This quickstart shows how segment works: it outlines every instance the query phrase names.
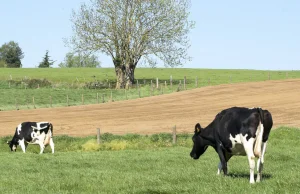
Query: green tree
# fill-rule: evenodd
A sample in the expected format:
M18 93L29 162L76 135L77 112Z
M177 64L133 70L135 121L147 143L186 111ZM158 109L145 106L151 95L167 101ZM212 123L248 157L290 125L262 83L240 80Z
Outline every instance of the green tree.
M3 44L0 48L0 59L2 66L6 65L6 67L14 68L18 68L22 67L21 59L25 58L24 57L24 54L18 44L19 43L13 42L15 41L10 41L10 42Z
M80 54L76 55L74 53L68 52L65 57L64 62L61 62L58 66L62 68L83 67L87 67L94 68L101 67L101 65L100 61L99 61L97 56L93 55L84 55Z
M40 63L38 67L41 68L50 68L50 66L54 64L54 61L49 59L51 58L50 57L48 53L50 52L47 50L45 56L43 57L43 61Z
M190 4L190 0L90 0L90 4L82 4L78 12L73 11L71 19L73 26L73 36L66 43L76 51L98 51L111 56L115 69L117 80L116 89L127 87L134 82L134 71L140 61L144 61L152 66L159 61L163 62L165 66L169 66L174 67L179 65L183 65L185 61L190 59L187 54L187 50L189 46L188 32L194 27L194 22L188 20Z

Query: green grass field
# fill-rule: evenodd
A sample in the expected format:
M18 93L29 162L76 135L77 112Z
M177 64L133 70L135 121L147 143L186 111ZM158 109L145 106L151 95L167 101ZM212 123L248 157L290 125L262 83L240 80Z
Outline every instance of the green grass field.
M7 137L1 139L0 155L1 159L0 193L171 193L248 193L299 193L300 184L299 177L300 148L299 143L300 133L299 129L282 127L272 131L270 137L265 158L265 162L262 182L254 185L249 185L249 167L246 157L233 157L229 162L229 176L216 176L218 161L218 156L211 147L199 160L190 159L191 143L190 135L183 135L179 138L181 142L180 145L173 146L170 142L170 136L163 134L152 136L129 135L125 136L115 136L106 134L103 144L108 144L114 142L114 146L105 146L94 151L90 141L95 141L95 137L77 138L65 137L55 137L56 152L53 156L50 152L50 148L46 148L46 154L39 155L35 145L29 145L27 154L20 153L20 147L16 153L9 152L8 147L5 143ZM116 146L122 143L126 146ZM119 148L112 151L112 147ZM89 148L87 152L83 150Z
M222 70L200 69L165 69L156 68L158 69L140 68L136 69L135 77L139 82L140 90L137 89L135 84L132 89L126 90L114 90L113 88L99 89L88 89L84 87L87 83L98 81L104 84L108 87L111 82L111 87L115 81L114 68L99 68L95 69L89 68L60 68L42 69L36 68L32 69L28 68L14 69L3 68L0 72L0 93L1 97L0 106L0 110L28 109L48 107L69 106L84 104L90 104L106 102L110 101L111 97L115 101L145 97L153 95L159 95L178 91L179 84L181 80L181 90L183 90L183 79L186 75L187 82L186 89L192 89L196 87L196 76L198 79L198 87L231 83L256 81L273 80L292 78L300 78L300 71L266 71L244 70ZM46 79L51 82L51 86L36 88L29 88L21 81L28 79ZM160 88L151 90L151 79L154 87L157 78L159 78ZM172 74L173 86L170 86L170 77Z

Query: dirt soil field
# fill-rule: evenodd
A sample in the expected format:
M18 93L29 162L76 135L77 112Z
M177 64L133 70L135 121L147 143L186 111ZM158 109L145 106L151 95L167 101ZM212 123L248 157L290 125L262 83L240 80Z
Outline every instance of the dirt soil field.
M89 105L59 108L50 108L30 110L8 111L0 111L0 136L13 135L15 129L18 124L24 121L48 121L53 123L55 135L85 136L90 135L96 135L96 128L100 128L102 133L108 132L115 134L137 133L142 134L150 134L162 132L171 132L175 124L178 132L185 132L192 133L195 125L198 121L203 128L212 121L215 115L223 109L234 106L253 107L261 107L270 111L273 116L274 125L273 129L280 126L289 126L300 127L300 79L294 79L292 80L256 82L250 83L228 84L211 87L206 87L180 92L164 95L132 100L93 105Z

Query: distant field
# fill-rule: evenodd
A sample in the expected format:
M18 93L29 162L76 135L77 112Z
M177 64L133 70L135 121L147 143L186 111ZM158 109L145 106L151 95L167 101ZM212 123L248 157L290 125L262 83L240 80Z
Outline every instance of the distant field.
M5 142L7 138L0 138L2 146L0 148L1 166L0 193L171 193L225 193L268 193L299 193L300 184L299 179L299 172L300 150L299 143L300 133L299 129L282 127L271 132L265 159L262 182L253 185L249 185L249 165L246 157L234 157L228 162L229 176L225 177L216 175L219 158L213 149L209 148L199 160L190 159L191 143L190 135L179 144L173 147L168 136L163 135L155 137L127 136L126 140L111 136L105 144L113 144L116 149L112 152L111 145L97 151L92 151L93 147L90 143L96 141L95 137L78 138L56 137L55 141L57 150L53 156L50 152L50 148L46 148L46 154L38 155L38 146L29 145L27 154L20 153L20 147L16 153L10 153ZM87 148L91 151L83 151Z
M135 73L135 77L139 84L140 90L136 89L137 84L127 91L123 90L114 90L113 85L115 81L115 74L113 68L57 68L43 69L37 68L13 69L3 68L0 72L0 91L1 97L0 106L0 110L28 109L48 107L69 106L84 104L93 104L111 101L111 95L113 101L132 99L154 95L158 95L175 92L184 89L183 82L184 76L186 76L186 89L192 89L198 87L231 83L260 81L269 80L275 80L291 78L300 78L300 71L266 71L244 70L213 70L209 69L159 68L155 69L147 68L138 68ZM37 88L37 85L30 88L21 81L31 79L46 79L50 81L51 86ZM84 86L91 82L100 82L105 85L106 89L90 89ZM159 89L155 87L157 77L159 80ZM172 76L173 83L172 88L170 85L170 76ZM154 89L150 88L152 79ZM198 82L196 85L196 76Z

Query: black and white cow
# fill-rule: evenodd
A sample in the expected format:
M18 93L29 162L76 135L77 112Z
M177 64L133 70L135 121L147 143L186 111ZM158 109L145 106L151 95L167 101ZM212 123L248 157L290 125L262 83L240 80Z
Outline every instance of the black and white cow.
M267 142L273 123L272 116L268 110L264 110L260 108L251 108L251 109L239 107L231 107L233 108L226 109L217 114L214 120L205 128L201 128L199 123L196 124L193 139L194 144L190 156L195 159L198 159L206 150L208 146L212 146L219 155L220 161L218 168L218 175L222 169L225 175L227 175L227 161L234 155L247 155L250 168L250 183L254 183L255 156L258 158L257 165L257 170L258 172L256 181L260 182L261 178Z
M16 151L17 145L20 145L21 149L25 154L28 143L29 144L39 144L40 146L40 154L42 154L46 145L50 144L50 146L53 154L54 152L54 144L52 134L53 136L53 126L51 123L47 122L23 122L17 126L15 133L12 139L13 140L6 142L8 143L11 150L12 151Z

